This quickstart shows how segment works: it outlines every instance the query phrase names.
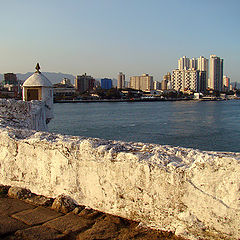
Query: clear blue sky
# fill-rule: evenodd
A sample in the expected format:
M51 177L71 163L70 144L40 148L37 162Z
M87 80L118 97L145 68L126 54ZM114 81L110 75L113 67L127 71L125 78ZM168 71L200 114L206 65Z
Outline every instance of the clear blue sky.
M216 54L224 59L224 73L230 76L232 81L240 81L240 0L98 0L0 0L1 11L0 18L0 73L8 72L23 73L34 70L36 62L40 62L43 71L70 73L74 75L78 74L87 73L95 77L116 77L119 71L126 73L127 77L144 73L152 74L155 80L162 80L162 76L167 72L177 68L177 59L185 55L189 57L198 57L202 55L209 58L209 54Z

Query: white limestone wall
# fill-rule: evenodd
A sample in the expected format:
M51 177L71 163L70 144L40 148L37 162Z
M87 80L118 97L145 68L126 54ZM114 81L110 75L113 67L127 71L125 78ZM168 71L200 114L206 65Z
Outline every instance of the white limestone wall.
M0 127L26 128L31 129L43 131L47 131L48 129L46 122L46 108L44 103L40 101L33 101L29 102L25 101L17 101L13 99L0 99Z
M53 197L63 193L70 196L79 203L106 212L139 221L151 227L172 231L189 239L240 239L240 153L227 153L207 152L184 148L138 143L129 143L60 135L43 132L32 131L23 127L13 128L0 125L0 184L3 184L28 188L35 193Z

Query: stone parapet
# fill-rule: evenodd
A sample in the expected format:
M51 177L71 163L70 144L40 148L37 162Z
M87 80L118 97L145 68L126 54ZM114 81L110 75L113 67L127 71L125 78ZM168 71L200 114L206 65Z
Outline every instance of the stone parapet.
M239 198L240 190L240 180L239 176L240 168L240 153L232 153L210 152L184 148L140 143L113 141L108 141L94 138L76 137L44 132L38 132L24 128L0 126L0 183L29 189L34 193L50 197L56 197L61 194L68 195L80 205L84 205L100 211L116 215L133 220L140 221L150 227L174 232L178 235L191 239L240 239L240 202Z

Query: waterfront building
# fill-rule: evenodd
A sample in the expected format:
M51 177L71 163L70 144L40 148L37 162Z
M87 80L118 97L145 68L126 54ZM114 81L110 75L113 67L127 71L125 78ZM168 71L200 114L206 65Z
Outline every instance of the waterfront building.
M207 72L205 71L199 71L199 92L203 93L206 92L207 86Z
M206 80L208 80L208 76L209 78L208 73L209 63L208 59L202 56L200 56L197 60L197 69L200 71L205 71L206 73Z
M124 75L121 71L118 75L117 86L118 89L122 89L125 88L125 73Z
M68 86L72 86L71 80L67 78L63 78L63 81L62 79L61 84L68 85Z
M153 84L153 89L156 90L160 90L161 88L161 83L157 81L154 81Z
M128 88L130 88L130 82L126 81L125 83L125 87Z
M101 84L99 80L95 80L94 88L100 88L101 86Z
M161 83L161 89L163 90L167 90L168 88L168 84L171 80L171 74L169 71L167 74L163 76L163 79Z
M178 69L181 70L185 70L189 69L190 63L189 57L188 59L186 56L184 56L178 60Z
M161 83L161 90L167 90L168 88L168 83L169 81L165 79L163 79Z
M68 79L63 79L61 82L53 85L53 93L54 99L72 99L74 96L76 92L76 90L71 83L72 82Z
M221 59L215 55L210 55L210 64L209 75L208 88L218 91L222 91L223 85L223 59Z
M4 74L3 85L12 85L17 86L18 84L18 82L16 74L12 73L6 73Z
M224 91L229 91L230 87L230 78L227 76L223 76L223 85Z
M194 69L182 70L177 69L172 71L171 84L172 89L176 90L177 91L181 91L183 92L188 90L198 92L200 89L199 85L200 85L199 71Z
M76 76L75 81L75 86L76 90L80 93L82 93L88 90L93 90L95 82L95 79L93 77L85 75L87 74L85 72L85 74L80 76Z
M130 77L130 88L138 90L147 91L153 90L153 76L149 76L148 74L144 74L141 76L134 76Z
M107 90L112 88L112 79L104 78L105 79L101 79L101 87L102 89L106 89Z

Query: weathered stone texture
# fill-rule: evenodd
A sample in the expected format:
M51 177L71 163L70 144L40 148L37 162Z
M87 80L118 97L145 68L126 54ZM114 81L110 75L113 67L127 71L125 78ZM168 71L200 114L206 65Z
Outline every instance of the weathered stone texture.
M67 195L74 199L78 204L85 205L98 210L142 222L148 226L174 232L179 235L189 238L220 239L240 239L240 202L239 198L240 192L240 180L239 176L240 168L240 153L231 153L209 152L183 148L139 143L128 143L87 138L66 136L41 132L27 131L23 129L0 128L0 183L30 189L32 192L50 197L56 197L61 194Z
M62 194L63 195L58 196L54 201L52 205L52 209L53 209L59 212L65 213L65 214L72 211L77 207L77 203L72 199L68 196L66 196Z
M32 205L27 203L21 202L15 199L5 198L1 198L0 201L0 215L9 215L9 216L15 213L17 213L26 210L35 208L36 207Z
M52 210L46 208L40 207L38 207L34 209L31 209L17 213L13 214L12 217L17 219L31 226L38 225L46 222L59 217L61 216L61 214Z
M65 240L63 239L67 240L68 239L65 234L60 233L57 231L53 229L50 229L45 226L36 226L26 229L17 231L15 234L15 236L22 240Z
M14 232L20 229L23 229L28 227L27 225L20 221L5 215L6 216L0 216L0 238L1 240L1 236L9 234Z

